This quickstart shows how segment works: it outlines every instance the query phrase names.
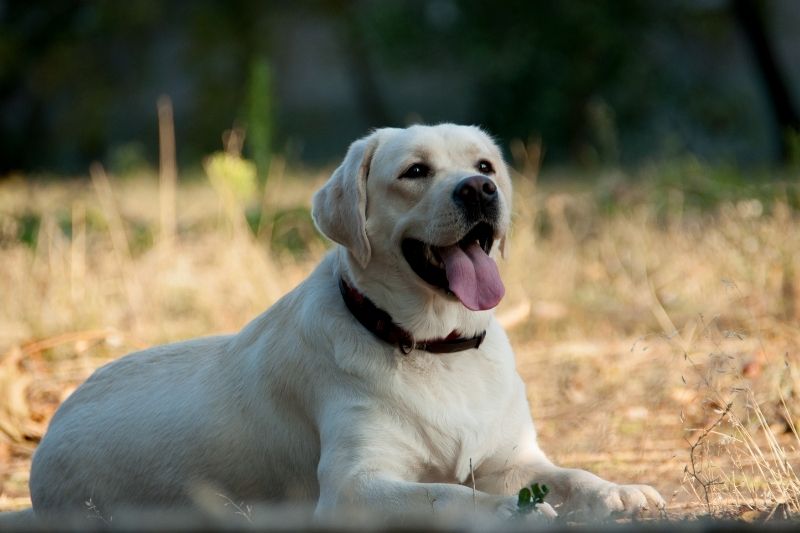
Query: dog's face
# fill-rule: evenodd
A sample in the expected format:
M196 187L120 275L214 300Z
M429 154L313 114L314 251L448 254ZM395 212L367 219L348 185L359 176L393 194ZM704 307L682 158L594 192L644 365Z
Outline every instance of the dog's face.
M438 297L461 303L470 310L492 309L502 298L504 290L493 258L502 248L509 225L511 188L508 172L498 148L484 132L475 127L444 124L436 126L415 126L405 129L381 129L351 145L345 160L314 198L313 217L320 230L330 238L346 247L360 269L386 271L415 280L419 289Z

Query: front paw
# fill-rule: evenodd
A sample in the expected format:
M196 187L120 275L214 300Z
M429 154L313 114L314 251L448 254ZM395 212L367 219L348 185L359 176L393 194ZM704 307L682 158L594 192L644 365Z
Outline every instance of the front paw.
M518 498L512 497L501 500L496 510L496 515L504 519L520 519L527 523L550 523L556 519L558 514L550 504L545 502L536 504L534 509L527 513L521 512L518 507Z
M588 487L573 494L568 503L566 515L569 519L584 520L600 520L612 517L636 516L645 511L660 511L664 509L666 503L659 493L653 488L647 485L620 485L608 482L598 486Z

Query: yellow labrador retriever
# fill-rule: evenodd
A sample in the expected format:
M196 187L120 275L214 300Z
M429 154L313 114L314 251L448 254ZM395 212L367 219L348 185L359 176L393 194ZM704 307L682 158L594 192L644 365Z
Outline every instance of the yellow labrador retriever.
M517 490L533 481L551 488L548 500L560 512L600 517L664 506L662 498L651 486L614 484L585 471L554 466L538 446L523 382L516 372L512 348L492 311L505 293L494 258L502 252L510 221L512 186L500 152L489 136L475 126L443 125L380 129L351 145L343 162L313 199L313 218L320 231L337 243L310 277L237 334L192 340L135 353L100 368L60 407L34 457L30 481L34 511L38 516L85 509L87 500L103 514L121 506L168 507L190 506L197 486L210 486L234 500L315 502L317 514L355 505L382 513L470 509L475 505L503 516L515 511ZM539 505L539 515L555 516L552 506Z

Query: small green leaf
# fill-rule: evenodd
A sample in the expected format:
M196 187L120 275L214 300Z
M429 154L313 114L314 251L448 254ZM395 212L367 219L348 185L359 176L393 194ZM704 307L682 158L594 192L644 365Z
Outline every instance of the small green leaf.
M529 506L532 498L532 493L527 487L523 487L519 492L518 497L518 507L524 507Z
M539 485L537 482L531 485L532 500L534 504L539 504L543 503L545 498L549 491L548 487L545 485Z

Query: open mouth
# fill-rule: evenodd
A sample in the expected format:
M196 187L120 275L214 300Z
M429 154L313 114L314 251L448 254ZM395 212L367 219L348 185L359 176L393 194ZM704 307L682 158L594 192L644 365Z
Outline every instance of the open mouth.
M446 246L434 246L412 238L404 239L401 246L404 257L414 272L427 283L454 295L468 308L474 310L483 310L495 307L505 293L495 262L488 255L494 243L494 231L490 224L482 221L472 228L464 237L454 244Z

